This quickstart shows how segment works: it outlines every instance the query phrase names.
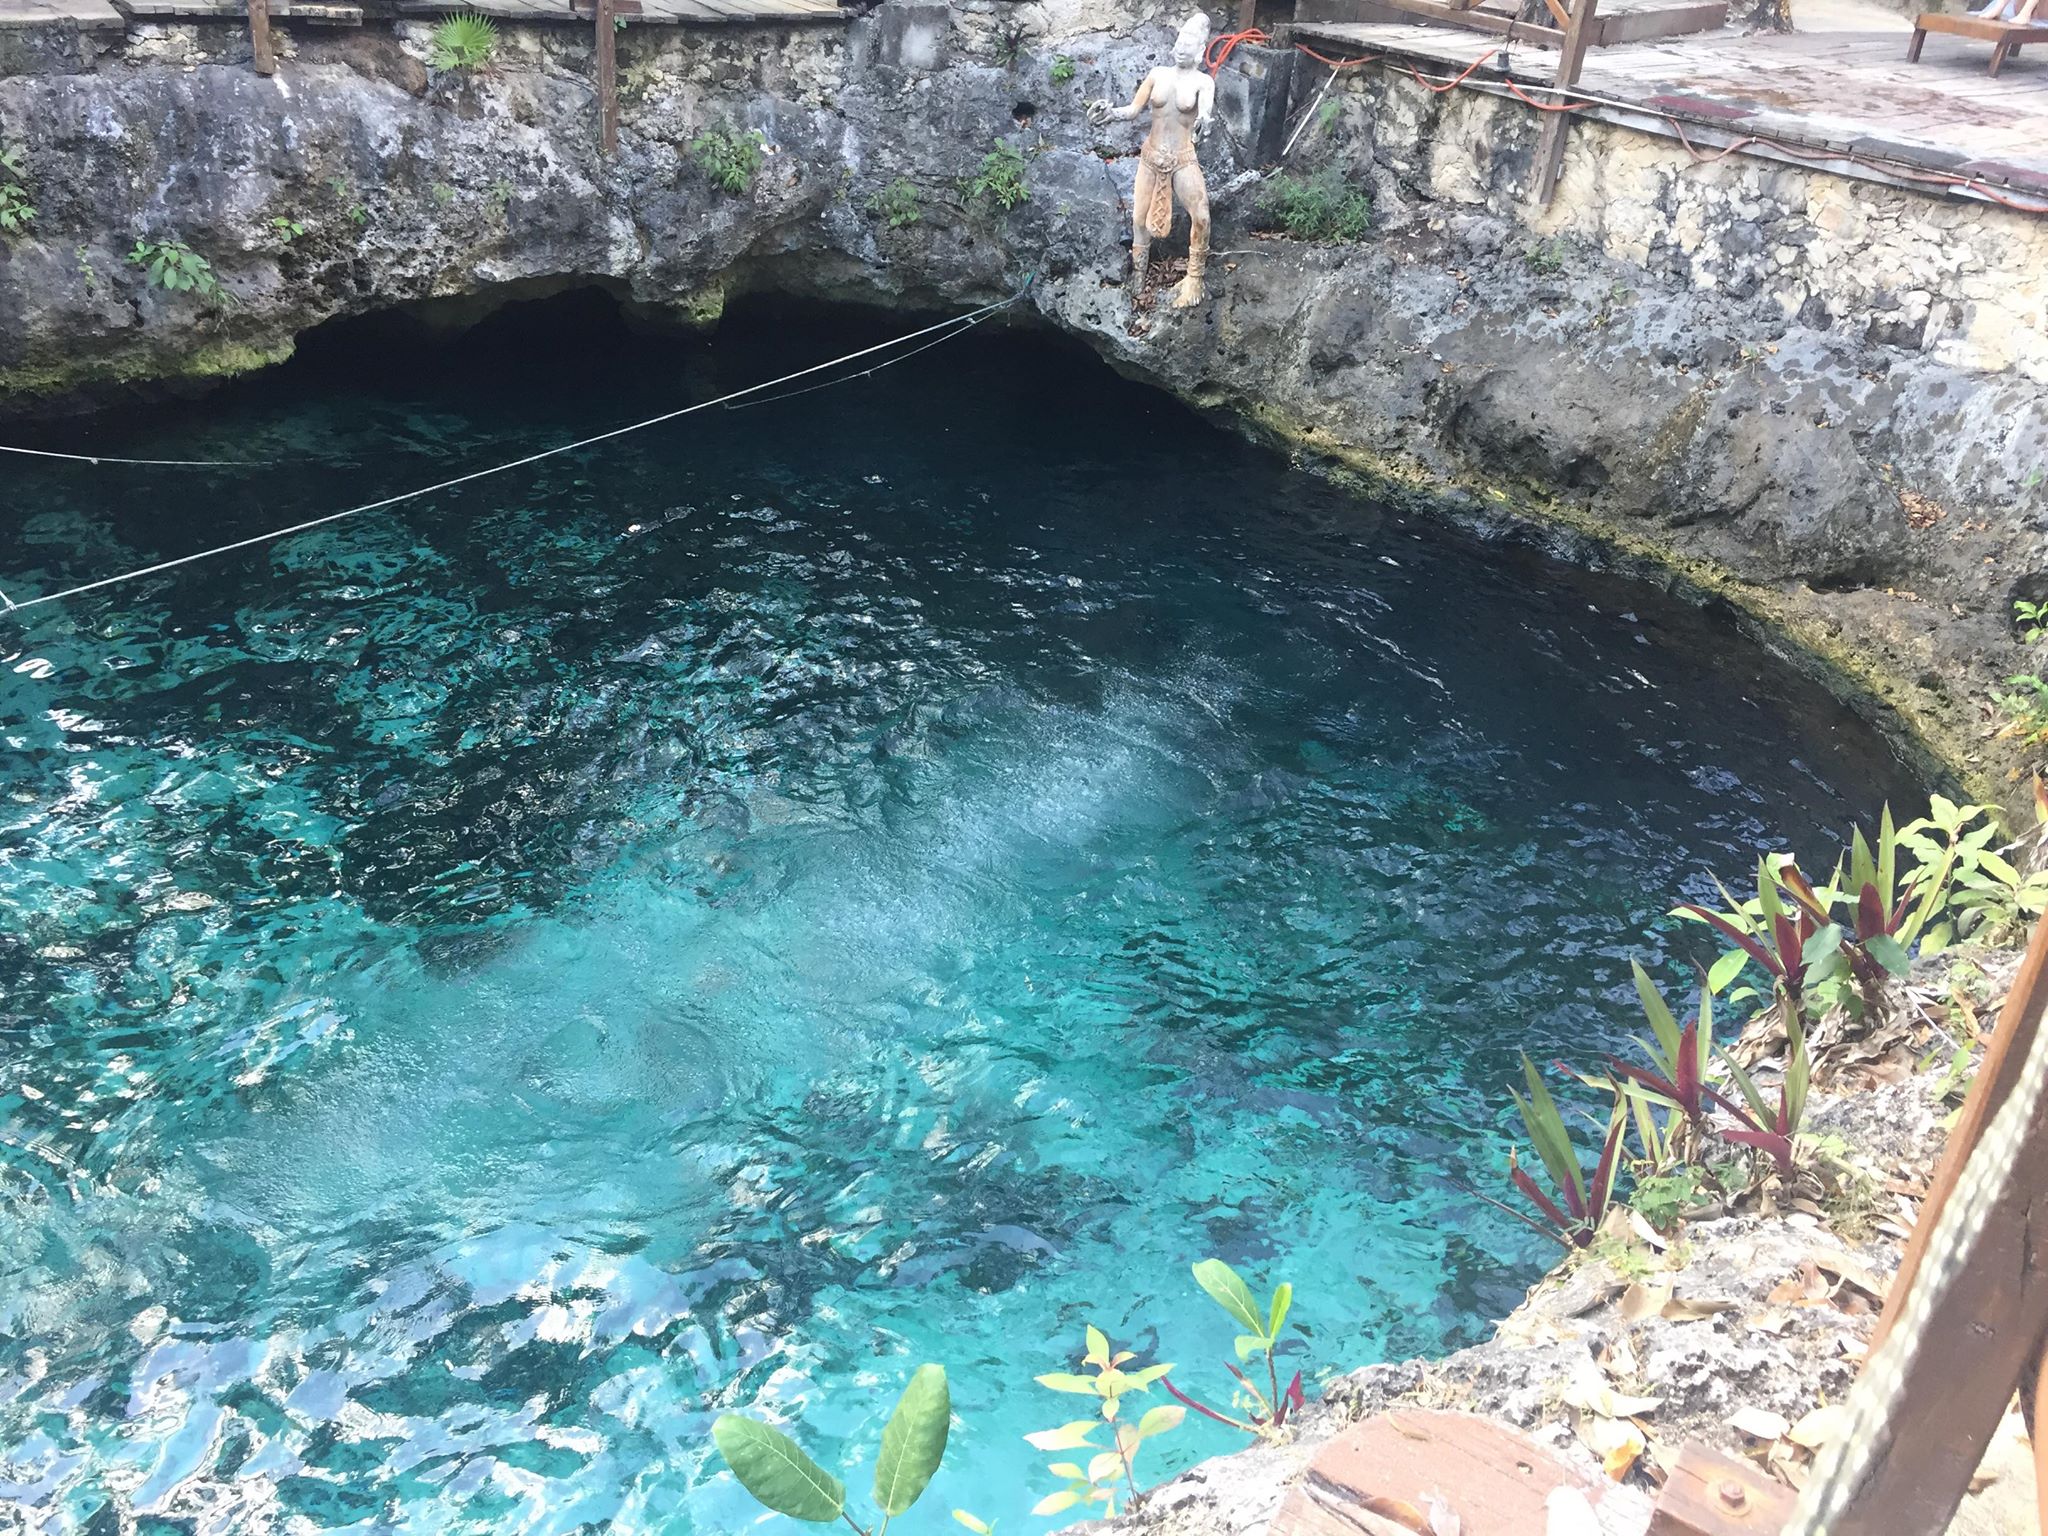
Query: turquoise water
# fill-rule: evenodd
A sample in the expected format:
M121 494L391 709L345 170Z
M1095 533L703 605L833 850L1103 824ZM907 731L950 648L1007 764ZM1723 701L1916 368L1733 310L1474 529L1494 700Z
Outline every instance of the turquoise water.
M1458 1187L1498 1188L1515 1051L1587 1053L1633 1027L1625 964L1676 943L1662 910L1769 843L1811 847L1911 785L1870 734L1722 626L1638 586L1567 570L1345 497L1050 344L981 334L860 385L677 427L0 625L0 1497L47 1530L436 1532L737 1531L752 1508L706 1460L710 1417L735 1406L782 1416L864 1496L881 1412L916 1361L948 1364L958 1419L949 1466L900 1530L937 1532L961 1503L1020 1532L1051 1481L1020 1435L1072 1415L1028 1378L1077 1354L1083 1322L1213 1388L1233 1331L1186 1276L1206 1254L1298 1288L1286 1358L1309 1374L1472 1341L1545 1261L1541 1244ZM344 333L287 371L199 405L131 413L39 439L138 455L260 454L293 461L263 475L7 466L3 586L18 596L329 510L831 355L858 331L741 316L716 347L628 335L601 305L570 299L441 348L406 333ZM1158 1445L1158 1474L1237 1442L1194 1425Z

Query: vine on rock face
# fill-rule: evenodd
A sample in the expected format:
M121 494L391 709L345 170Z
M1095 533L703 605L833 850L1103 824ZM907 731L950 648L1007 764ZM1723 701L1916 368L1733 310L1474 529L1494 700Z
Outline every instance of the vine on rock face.
M39 215L27 189L25 162L19 150L0 145L0 234L24 234Z
M218 307L225 308L234 304L233 296L220 282L210 262L179 239L152 241L139 239L126 258L129 263L142 268L147 285L172 293L189 292Z

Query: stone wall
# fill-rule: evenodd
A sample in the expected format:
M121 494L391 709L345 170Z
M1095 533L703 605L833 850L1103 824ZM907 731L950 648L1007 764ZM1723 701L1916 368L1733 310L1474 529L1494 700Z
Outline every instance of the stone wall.
M2048 596L2042 476L2048 431L2040 220L1738 156L1696 166L1674 142L1600 124L1576 124L1559 197L1539 219L1515 199L1537 130L1532 113L1471 91L1438 96L1378 67L1347 74L1302 134L1288 166L1331 167L1374 194L1375 229L1351 245L1309 245L1262 230L1259 157L1286 56L1247 53L1262 77L1219 92L1225 124L1203 147L1217 222L1209 304L1187 312L1138 303L1122 284L1137 129L1088 125L1086 100L1127 97L1168 48L1178 4L892 0L850 25L772 29L629 28L621 37L621 152L597 154L590 43L582 28L505 28L499 58L475 76L430 71L423 25L345 33L280 28L286 64L274 81L248 71L246 37L233 25L144 27L112 51L47 52L0 79L0 142L23 150L40 218L29 236L0 242L0 410L110 398L145 384L248 368L288 354L298 333L333 317L419 301L474 307L571 283L600 282L632 304L701 325L745 286L922 308L988 303L1036 279L1018 314L1082 336L1112 363L1303 457L1425 488L1438 511L1577 556L1661 572L1791 640L1785 650L1982 787L2003 788L2013 752L1989 730L1988 690L2023 659L2008 623L2012 596ZM136 237L183 239L212 262L236 301L226 309L147 287L124 256ZM717 189L691 147L713 129L760 133L764 166L741 196ZM1006 213L968 190L997 144L1024 153L1030 200ZM919 216L892 227L879 200L908 186ZM1298 106L1321 72L1295 70Z

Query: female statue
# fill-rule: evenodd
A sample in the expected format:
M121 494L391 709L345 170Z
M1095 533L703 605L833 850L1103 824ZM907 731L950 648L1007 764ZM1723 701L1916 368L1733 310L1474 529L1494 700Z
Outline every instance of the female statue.
M1196 155L1196 139L1212 118L1215 81L1201 68L1210 35L1209 19L1199 12L1188 19L1177 36L1172 65L1152 70L1127 106L1115 109L1102 99L1089 103L1088 116L1094 124L1132 120L1149 105L1151 112L1150 128L1141 150L1134 191L1132 252L1136 291L1142 291L1148 267L1151 241L1169 233L1175 197L1188 209L1191 222L1188 268L1174 296L1175 307L1189 307L1202 302L1210 223L1206 186Z

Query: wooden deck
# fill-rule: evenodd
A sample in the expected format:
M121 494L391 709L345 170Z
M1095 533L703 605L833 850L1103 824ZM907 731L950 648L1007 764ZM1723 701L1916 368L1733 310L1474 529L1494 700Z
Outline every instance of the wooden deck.
M587 0L578 6L567 0L336 0L268 0L271 18L288 23L354 26L366 17L438 18L472 9L503 21L560 23L588 27L592 13ZM132 22L200 21L247 22L247 0L0 0L0 29L70 26L97 33L118 33ZM773 25L839 23L850 17L834 0L646 0L628 17L629 25Z
M126 19L106 0L0 0L0 30L56 27L96 33L117 33L126 29Z
M1750 135L1767 135L1805 149L1872 162L1834 161L1828 168L1907 180L1925 171L1976 178L2033 202L2048 200L2048 49L2015 55L1996 79L1988 78L1989 45L1931 36L1917 65L1905 62L1913 27L1907 18L1868 7L1832 6L1826 17L1852 24L1838 29L1744 35L1729 29L1593 49L1586 57L1577 90L1606 100L1583 115L1669 133L1675 117L1696 145L1707 150ZM1422 24L1296 23L1295 38L1332 57L1382 54L1431 74L1455 74L1498 43L1481 34ZM1524 83L1550 83L1557 53L1516 42L1509 47L1512 78ZM1500 79L1497 57L1474 77Z

